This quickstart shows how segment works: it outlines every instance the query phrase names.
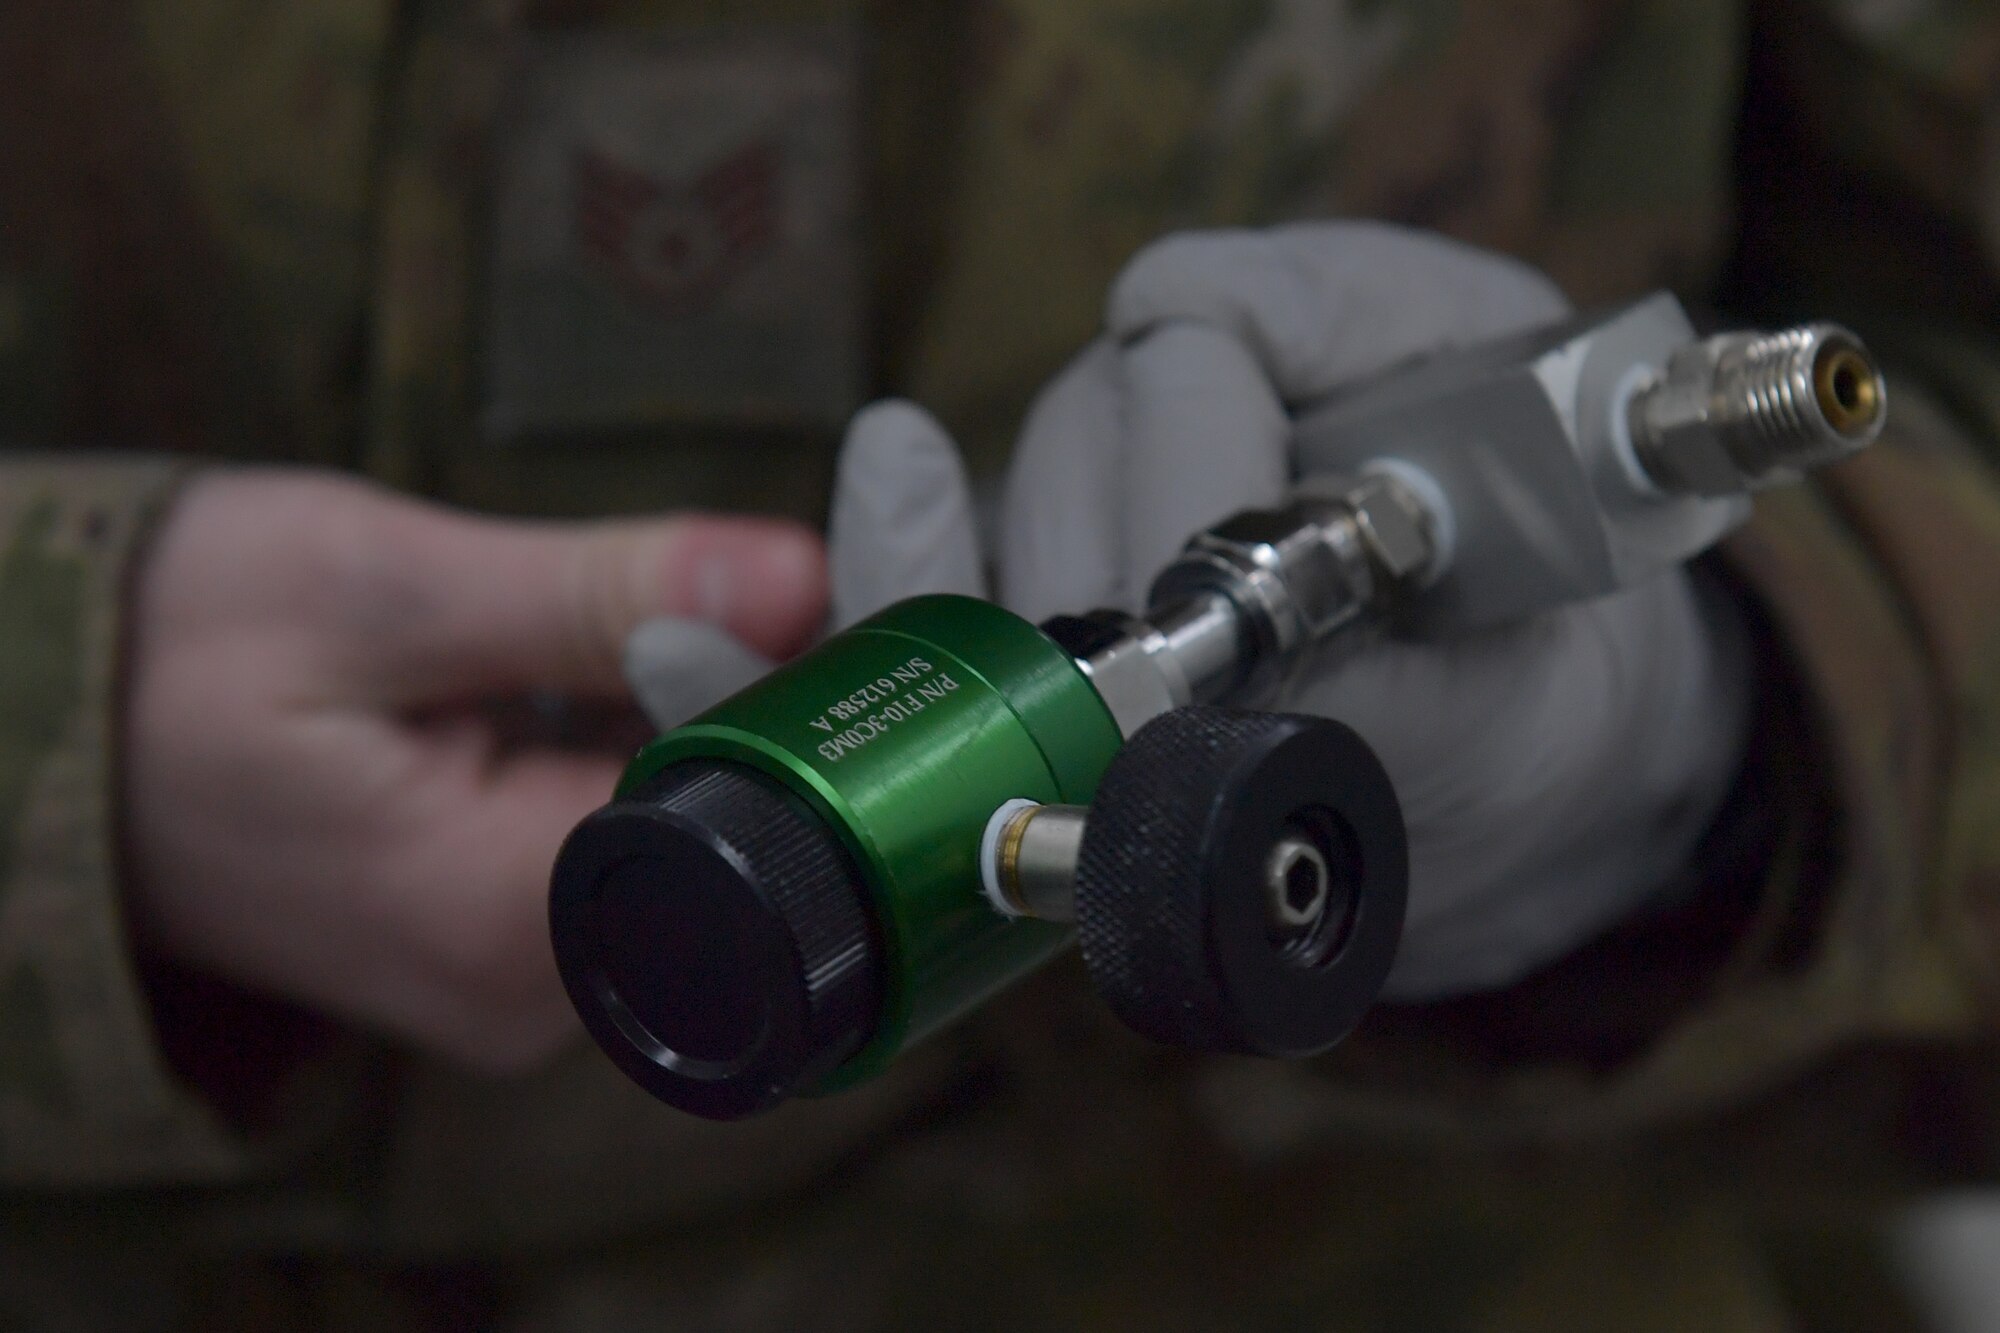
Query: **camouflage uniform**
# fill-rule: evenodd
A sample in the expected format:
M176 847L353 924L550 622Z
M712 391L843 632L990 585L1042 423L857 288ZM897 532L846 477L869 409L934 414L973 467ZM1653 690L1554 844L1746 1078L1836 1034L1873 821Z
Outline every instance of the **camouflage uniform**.
M1303 1326L1438 1329L1885 1327L1898 1317L1871 1228L1914 1188L1996 1175L2000 1094L1988 1072L2000 922L2000 674L2000 348L1992 333L2000 239L2000 23L1970 0L1519 0L966 0L647 0L251 3L77 0L9 9L0 38L0 439L46 450L0 461L0 1325L765 1326ZM1380 1013L1332 1058L1293 1067L1184 1057L1120 1033L1061 964L862 1092L724 1128L650 1106L590 1051L516 1083L482 1082L130 954L117 895L115 728L123 587L188 453L329 463L493 510L592 513L695 501L817 513L837 424L867 392L894 388L930 404L991 469L1032 389L1093 331L1107 279L1161 230L1337 212L1393 218L1527 256L1587 303L1666 284L1772 317L1825 312L1855 321L1891 357L1897 412L1883 445L1811 487L1768 497L1726 561L1759 611L1768 667L1755 760L1685 899L1498 996Z

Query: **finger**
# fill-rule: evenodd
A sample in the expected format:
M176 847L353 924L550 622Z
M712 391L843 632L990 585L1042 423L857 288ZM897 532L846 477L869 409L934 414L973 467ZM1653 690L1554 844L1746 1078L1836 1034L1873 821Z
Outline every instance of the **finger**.
M642 623L628 638L624 660L624 677L652 723L662 731L676 727L770 672L774 663L749 649L728 632L707 622L684 618L659 618Z
M622 665L627 638L639 623L663 616L695 618L719 625L754 651L780 658L802 647L824 622L827 579L820 541L802 526L774 520L694 516L567 526L505 523L422 511L418 530L406 536L398 555L405 566L395 593L408 603L385 618L390 631L367 646L387 688L397 697L419 701L478 691L542 688L614 696L624 692Z
M1104 606L1132 606L1141 591L1128 588L1121 572L1124 502L1119 483L1125 469L1119 354L1110 342L1101 341L1086 349L1038 396L1027 415L1002 493L998 554L999 597L1009 608L1032 620Z
M947 592L981 596L984 585L970 493L957 449L937 420L913 403L888 399L865 408L851 423L840 456L830 518L830 550L833 624L840 629L894 602L923 593Z
M1123 514L1124 567L1138 580L1148 580L1179 552L1190 535L1243 508L1270 506L1282 496L1289 479L1289 421L1266 375L1240 342L1228 334L1192 322L1161 326L1128 346L1122 356L1125 406L1126 464L1119 501Z
M1414 353L1497 336L1561 317L1568 305L1550 280L1525 264L1426 233L1370 222L1305 223L1266 231L1226 231L1172 235L1145 249L1121 274L1108 301L1107 324L1114 336L1128 341L1170 322L1203 323L1240 339L1293 406L1322 397L1346 381L1375 372Z
M620 768L613 760L564 752L527 750L494 763L485 743L469 742L461 746L445 743L432 755L431 782L410 792L409 804L426 814L408 821L408 841L395 860L403 921L395 937L409 942L394 1007L395 1018L417 1039L467 1065L492 1072L520 1072L547 1058L577 1027L556 972L546 924L549 874L563 841L582 818L609 799Z

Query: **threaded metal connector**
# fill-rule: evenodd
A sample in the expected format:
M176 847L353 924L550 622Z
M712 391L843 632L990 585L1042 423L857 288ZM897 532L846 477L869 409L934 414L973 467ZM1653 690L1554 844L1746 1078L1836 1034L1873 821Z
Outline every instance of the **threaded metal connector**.
M1626 416L1634 453L1647 475L1664 491L1718 497L1797 478L1804 470L1842 459L1870 443L1880 431L1886 414L1886 391L1879 368L1859 338L1837 324L1817 323L1769 333L1730 333L1685 346L1671 356L1663 373L1632 393Z

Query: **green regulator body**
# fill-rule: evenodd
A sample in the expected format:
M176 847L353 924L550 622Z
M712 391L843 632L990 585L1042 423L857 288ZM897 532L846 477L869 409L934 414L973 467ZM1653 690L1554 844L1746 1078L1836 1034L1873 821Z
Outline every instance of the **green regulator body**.
M573 834L552 900L552 924L566 984L592 1031L632 1077L669 1100L705 1114L747 1114L797 1091L838 1088L880 1072L900 1051L1038 966L1070 940L1066 926L998 914L981 894L980 840L996 807L1015 797L1047 804L1087 804L1123 740L1111 714L1073 658L1030 623L987 601L938 594L904 601L846 631L646 747L625 772L616 801ZM682 917L623 883L702 879L708 906ZM689 980L679 993L658 994L659 974L676 971ZM736 785L717 793L701 783L721 771Z

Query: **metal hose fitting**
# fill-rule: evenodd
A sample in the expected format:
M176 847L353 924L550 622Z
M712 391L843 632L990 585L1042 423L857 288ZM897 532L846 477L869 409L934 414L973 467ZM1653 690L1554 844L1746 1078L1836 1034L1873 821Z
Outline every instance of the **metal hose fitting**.
M1076 660L1127 738L1162 713L1193 703L1255 702L1269 697L1302 661L1300 650L1367 620L1418 587L1449 560L1448 522L1437 487L1416 468L1400 465L1359 475L1323 474L1304 481L1277 508L1241 511L1194 537L1151 587L1143 617L1111 609L1051 618L1040 627Z
M989 821L981 844L980 863L982 883L988 903L1004 917L1070 923L1075 921L1075 876L1089 808L1081 805L1040 804L1026 799L1013 799L998 807Z
M1873 441L1886 416L1886 390L1878 366L1859 339L1838 324L1816 323L1769 333L1729 333L1686 346L1672 355L1663 373L1636 388L1629 401L1626 420L1635 456L1648 476L1663 492L1717 497L1795 479L1805 470L1844 458Z

